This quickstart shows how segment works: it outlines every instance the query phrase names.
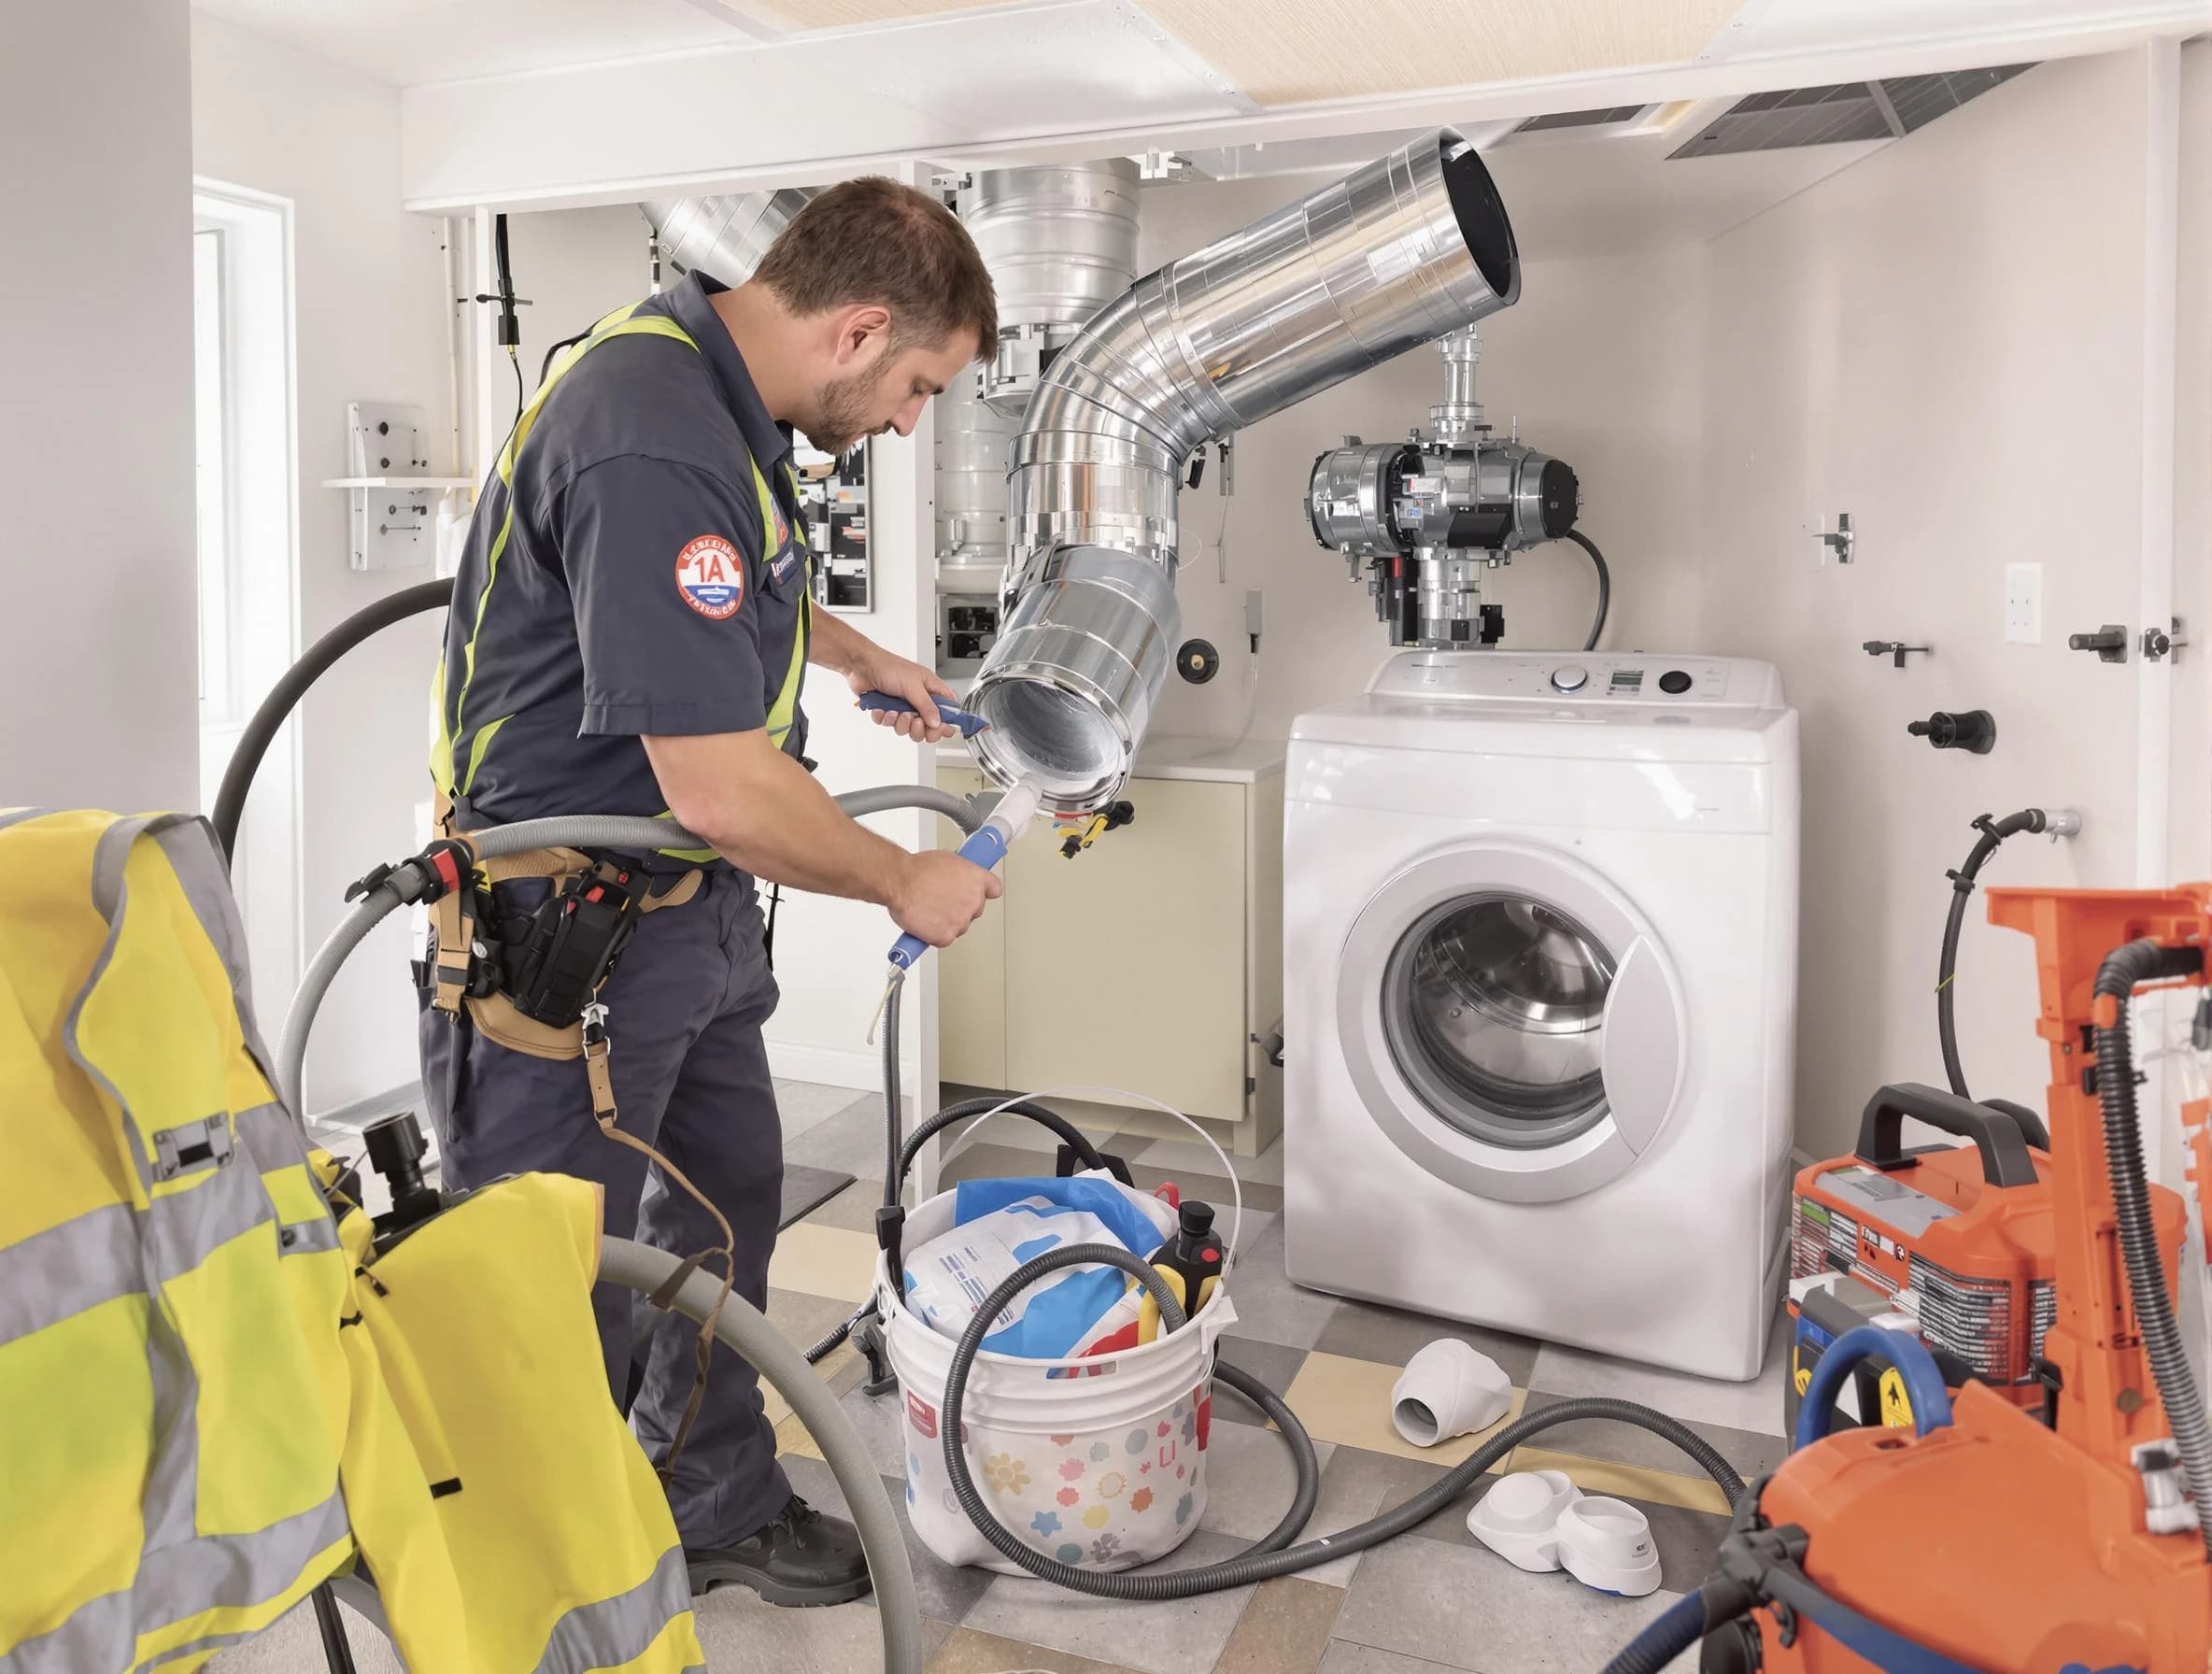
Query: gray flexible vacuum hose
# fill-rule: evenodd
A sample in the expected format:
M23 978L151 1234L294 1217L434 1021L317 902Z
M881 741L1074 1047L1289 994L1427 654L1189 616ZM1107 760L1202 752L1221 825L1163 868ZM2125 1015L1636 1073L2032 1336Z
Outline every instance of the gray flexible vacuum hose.
M2147 1355L2200 1516L2199 1532L2208 1556L2212 1556L2212 1431L2173 1313L2150 1209L2135 1095L2128 1001L2133 989L2142 983L2195 974L2205 969L2202 948L2170 947L2144 938L2117 948L2100 966L2093 993L2118 1001L2115 1025L2095 1030L2098 1089L2103 1114L2107 1166L2131 1296Z
M721 1298L715 1337L756 1368L800 1417L846 1496L873 1585L887 1674L919 1674L923 1667L918 1595L898 1518L882 1488L872 1457L836 1398L792 1347L743 1298L733 1294L722 1298L719 1280L703 1270L693 1270L676 1293L672 1306L689 1319L704 1323ZM648 1295L659 1289L681 1264L674 1255L628 1240L610 1237L603 1240L600 1277Z
M305 1118L303 1090L305 1046L317 1014L340 967L379 921L395 909L425 898L433 877L427 868L404 863L365 894L325 942L305 973L287 1017L277 1055L277 1095L304 1126ZM480 857L488 858L544 847L640 849L649 852L670 846L704 846L698 838L667 820L631 816L575 816L518 822L469 834ZM931 786L874 787L835 798L840 808L853 817L908 806L941 814L971 833L985 816L963 800Z
M1688 1454L1720 1485L1733 1507L1746 1487L1719 1452L1688 1426L1652 1409L1609 1397L1583 1397L1564 1401L1509 1425L1442 1479L1394 1509L1362 1525L1294 1547L1252 1550L1222 1562L1168 1573L1108 1574L1078 1569L1039 1553L997 1520L973 1482L960 1424L968 1378L986 1331L1022 1290L1055 1270L1073 1265L1110 1264L1132 1272L1158 1298L1170 1295L1150 1266L1127 1251L1100 1244L1053 1249L1022 1266L978 1305L952 1356L942 1406L943 1452L954 1495L972 1524L998 1551L1032 1575L1071 1591L1104 1598L1160 1602L1233 1589L1313 1567L1404 1534L1449 1506L1528 1437L1563 1424L1596 1417L1631 1423L1663 1437ZM1263 1386L1225 1364L1216 1364L1215 1376L1241 1393L1256 1389L1271 1417L1289 1411ZM1295 1508L1275 1534L1301 1526L1312 1507ZM1295 1448L1305 1436L1294 1418L1282 1428ZM1163 1320L1173 1329L1173 1316L1163 1303Z

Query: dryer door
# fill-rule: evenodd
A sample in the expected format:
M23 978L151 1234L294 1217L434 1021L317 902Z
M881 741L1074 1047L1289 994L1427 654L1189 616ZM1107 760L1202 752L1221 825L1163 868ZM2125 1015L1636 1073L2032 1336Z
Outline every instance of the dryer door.
M1535 845L1492 841L1456 845L1420 857L1384 884L1358 915L1346 940L1338 972L1337 1021L1350 1071L1369 1113L1389 1140L1426 1171L1481 1196L1516 1201L1553 1201L1588 1192L1619 1176L1656 1142L1677 1101L1687 1066L1686 1011L1671 964L1652 928L1624 894L1581 861Z

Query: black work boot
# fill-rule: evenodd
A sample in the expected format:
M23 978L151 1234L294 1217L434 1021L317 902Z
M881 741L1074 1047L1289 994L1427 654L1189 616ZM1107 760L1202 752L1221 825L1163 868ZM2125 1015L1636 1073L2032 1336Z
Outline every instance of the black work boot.
M691 1588L695 1596L725 1583L749 1587L771 1605L803 1608L835 1605L861 1598L872 1587L858 1532L849 1522L822 1515L795 1494L779 1513L756 1533L728 1548L687 1549Z

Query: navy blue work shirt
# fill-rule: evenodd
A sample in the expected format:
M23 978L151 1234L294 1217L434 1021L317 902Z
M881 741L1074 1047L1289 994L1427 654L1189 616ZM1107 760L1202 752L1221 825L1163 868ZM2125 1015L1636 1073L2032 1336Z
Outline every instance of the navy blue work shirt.
M727 288L696 273L630 315L670 319L691 341L645 333L608 336L576 358L531 413L508 486L495 468L475 511L449 611L440 696L459 830L560 815L662 816L667 809L640 738L760 730L789 674L807 604L801 512L788 475L791 435L772 418L709 296ZM772 488L774 527L766 529L755 464ZM794 706L786 750L802 749L805 723Z

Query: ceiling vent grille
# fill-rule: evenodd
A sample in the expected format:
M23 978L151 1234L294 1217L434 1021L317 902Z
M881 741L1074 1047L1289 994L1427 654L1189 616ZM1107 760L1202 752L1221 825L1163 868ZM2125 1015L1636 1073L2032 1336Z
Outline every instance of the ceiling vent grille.
M1512 132L1520 134L1624 124L1636 121L1651 108L1650 105L1639 104L1597 109L1549 114L1533 117L1520 123Z
M1743 98L1675 151L1669 160L1905 136L2032 66L2023 64L1758 93Z

